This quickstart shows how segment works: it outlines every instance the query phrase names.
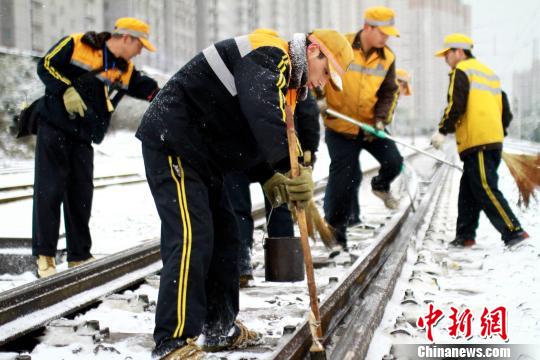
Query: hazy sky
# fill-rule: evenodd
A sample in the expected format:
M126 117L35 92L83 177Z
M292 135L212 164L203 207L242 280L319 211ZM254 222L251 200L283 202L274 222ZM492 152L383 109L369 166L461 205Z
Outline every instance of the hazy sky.
M524 69L531 66L534 39L540 39L540 1L536 0L464 0L472 6L472 37L475 43L474 52L476 57L494 70L501 77L503 89L511 89L512 73L516 70Z

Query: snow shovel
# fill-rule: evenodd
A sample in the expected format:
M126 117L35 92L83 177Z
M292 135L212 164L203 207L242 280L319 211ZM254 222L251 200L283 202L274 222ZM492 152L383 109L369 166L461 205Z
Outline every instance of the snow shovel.
M324 347L321 342L323 335L320 316L312 257L308 237L308 233L306 215L305 209L296 207L296 214L300 231L301 243L304 257L310 302L311 312L308 318L313 341L310 351L311 359L318 360L326 360L326 353ZM287 137L288 139L289 154L291 166L291 177L293 178L299 175L300 171L296 149L297 141L294 124L294 120L291 107L287 104L286 109Z

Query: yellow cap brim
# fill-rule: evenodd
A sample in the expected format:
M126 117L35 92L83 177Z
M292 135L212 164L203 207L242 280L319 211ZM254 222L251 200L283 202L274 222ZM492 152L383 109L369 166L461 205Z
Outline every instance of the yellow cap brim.
M151 52L155 52L156 50L155 46L154 45L150 43L150 41L144 38L140 37L139 38L139 39L143 45L147 50Z
M445 48L444 48L438 51L434 54L436 58L437 57L443 57L447 51L451 50L450 49L449 47Z
M343 82L341 77L339 74L332 65L330 61L328 63L329 67L330 81L334 88L338 91L342 91L343 89Z
M401 37L400 36L400 34L396 27L392 26L378 26L379 29L385 34L389 36Z

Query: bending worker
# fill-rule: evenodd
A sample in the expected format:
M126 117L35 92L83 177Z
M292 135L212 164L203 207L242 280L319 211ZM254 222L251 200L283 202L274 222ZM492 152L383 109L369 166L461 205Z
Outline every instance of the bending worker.
M343 36L332 30L316 30L290 43L282 39L272 30L258 30L250 34L222 41L209 46L191 60L170 79L146 112L136 135L142 142L142 148L148 182L161 220L161 254L163 262L156 313L155 342L154 356L166 359L197 359L205 355L194 339L202 334L199 343L206 352L243 347L259 341L259 336L235 319L239 311L238 228L223 181L224 174L233 170L246 171L251 180L261 182L266 194L274 207L291 200L304 207L313 195L313 182L310 168L302 166L299 177L290 180L284 173L289 169L289 161L285 119L285 106L295 106L297 94L301 100L309 88L325 84L329 77L337 87L352 58L352 49Z

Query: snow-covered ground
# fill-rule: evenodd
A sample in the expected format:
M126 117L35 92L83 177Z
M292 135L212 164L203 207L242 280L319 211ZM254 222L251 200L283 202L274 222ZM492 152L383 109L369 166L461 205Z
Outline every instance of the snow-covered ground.
M508 309L509 343L537 343L540 336L540 301L538 281L539 266L539 248L535 241L540 235L537 216L539 204L534 200L528 210L516 209L517 191L504 163L500 169L500 185L524 227L532 237L527 244L511 251L504 249L497 233L482 215L476 249L459 251L442 248L423 250L431 267L431 258L440 259L443 255L447 260L447 274L442 270L429 277L428 285L413 289L422 306L405 309L400 304L405 289L411 288L409 281L418 253L416 246L410 247L408 259L380 327L377 331L369 355L369 359L379 359L388 351L390 343L425 342L425 334L412 329L415 337L396 337L389 335L397 315L403 312L410 317L427 315L427 307L422 300L433 300L435 305L445 311L445 317L435 329L434 336L437 343L459 342L466 343L463 339L451 339L446 331L449 307L466 305L478 319L484 307L504 306ZM159 221L152 198L146 184L99 188L95 192L91 226L94 242L93 251L98 256L104 256L159 236ZM107 137L103 144L96 148L96 175L135 171L144 172L140 152L140 143L129 133L118 133ZM31 200L0 205L0 218L10 220L2 225L3 236L31 237ZM34 358L44 359L71 358L77 357L80 346L71 344L63 347L52 347L44 345L35 349ZM458 174L454 171L452 188L448 197L447 222L441 225L447 240L452 239L455 226ZM117 332L135 331L150 335L154 320L146 313L142 312L124 324L115 323ZM241 293L241 317L249 326L262 330L263 323L246 316L248 308L259 306L260 299L252 295L257 292L255 287ZM382 211L380 203L364 185L361 200L363 213L373 214ZM116 348L123 354L132 354L130 358L147 358L149 349L127 341ZM322 142L315 170L315 179L326 177L329 163L326 147ZM0 284L4 289L35 279L31 273L16 276L4 274L0 278ZM120 314L123 310L109 304L109 311L101 312L90 311L80 319L103 319L104 323ZM267 322L276 321L276 329L287 323L297 324L301 316L273 319L272 310L277 303L267 303ZM32 179L32 174L23 172L12 175L0 175L0 184ZM152 302L158 293L150 285L144 285L132 294L147 294ZM123 358L103 350L87 356L98 359ZM252 197L255 204L263 202L259 184L252 186ZM361 160L364 169L376 164L375 160L364 151ZM264 233L258 230L255 234L256 246L260 247ZM261 259L253 258L257 264L256 275L262 276ZM287 295L278 295L278 301L287 301ZM484 340L473 337L468 343L477 343ZM256 279L254 286L269 287ZM31 163L14 163L24 167L32 167ZM418 144L425 146L428 140L422 139ZM0 359L9 358L7 354L0 354ZM492 341L501 343L496 336Z
M146 182L124 186L121 185L95 189L90 227L93 241L92 252L98 258L124 250L148 240L158 238L160 233L160 223L152 196ZM140 141L130 132L121 131L107 135L103 143L95 147L95 176L100 176L136 172L144 174L144 165L142 159ZM1 226L0 237L31 238L32 226L32 200L29 199L0 205L0 219L10 219ZM33 162L28 160L4 159L1 165L4 169L14 168L21 170L11 174L0 171L0 187L24 183L33 183ZM13 275L5 274L0 276L0 292L37 278L30 272L22 275ZM315 180L319 180L327 176L330 161L328 155L326 145L322 141L314 173ZM253 206L261 206L264 199L260 184L251 184ZM376 160L364 151L361 156L361 163L364 170L377 165ZM420 139L415 144L426 147L427 139ZM58 248L65 249L65 239L61 237ZM59 270L67 269L67 263L58 265ZM64 233L63 216L59 232ZM403 153L407 155L411 151L404 148Z
M430 303L444 315L433 329L433 340L435 344L455 343L460 344L533 344L536 351L535 355L540 356L540 243L540 221L538 217L540 205L536 200L531 201L529 209L517 208L518 193L515 182L503 162L499 170L500 187L523 227L530 235L530 239L512 249L506 249L498 233L482 213L476 243L472 249L450 249L439 240L450 241L454 239L460 174L457 170L452 173L452 186L446 202L437 204L438 215L434 216L433 233L412 242L408 250L407 259L381 323L375 334L367 358L371 360L378 360L390 352L390 344L430 344L426 337L426 332L405 323L398 327L412 334L389 334L396 330L396 320L401 314L410 323L414 324L418 318L428 316ZM502 340L500 336L481 337L482 326L481 319L485 307L491 311L501 306L507 309L507 341ZM469 308L472 315L472 337L466 340L464 336L452 337L448 328L454 323L450 320L451 307L458 309L460 315ZM402 304L406 289L412 290L418 304L410 303Z

